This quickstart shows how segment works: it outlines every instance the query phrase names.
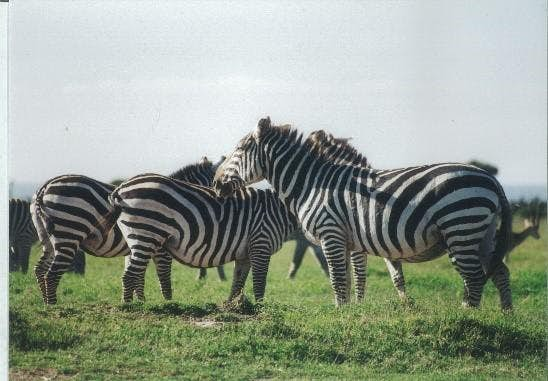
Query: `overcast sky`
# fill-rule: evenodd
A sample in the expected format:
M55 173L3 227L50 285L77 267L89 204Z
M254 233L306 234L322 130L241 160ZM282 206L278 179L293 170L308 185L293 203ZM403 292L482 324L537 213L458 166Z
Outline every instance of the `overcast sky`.
M9 174L10 180L40 182L63 173L80 173L106 181L145 172L168 173L205 155L213 159L230 151L242 136L254 128L259 118L269 114L275 123L290 123L305 133L322 128L340 137L353 137L352 143L379 169L443 161L465 161L475 158L497 164L503 184L546 183L546 1L442 2L271 2L199 3L181 2L23 1L11 2L9 18Z

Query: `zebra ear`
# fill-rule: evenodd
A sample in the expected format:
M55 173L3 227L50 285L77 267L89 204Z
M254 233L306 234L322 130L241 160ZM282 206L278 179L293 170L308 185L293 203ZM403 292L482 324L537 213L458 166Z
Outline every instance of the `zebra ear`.
M271 126L271 121L269 115L265 118L261 119L258 123L257 127L253 134L254 138L258 139L263 136L265 135L265 134Z
M211 163L206 156L203 156L200 160L199 164L206 165L204 164L209 164Z

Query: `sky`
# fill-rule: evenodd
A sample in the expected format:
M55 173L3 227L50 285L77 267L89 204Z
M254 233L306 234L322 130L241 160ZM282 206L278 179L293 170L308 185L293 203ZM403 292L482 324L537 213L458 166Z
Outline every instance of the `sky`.
M232 151L238 140L255 127L259 119L269 114L275 124L290 123L305 134L321 128L339 137L352 137L352 143L377 168L394 168L434 162L480 160L496 164L502 184L545 184L547 170L546 1L394 2L135 2L91 1L18 1L9 4L9 181L41 183L59 174L80 173L105 181L150 172L167 174L206 155L213 160Z

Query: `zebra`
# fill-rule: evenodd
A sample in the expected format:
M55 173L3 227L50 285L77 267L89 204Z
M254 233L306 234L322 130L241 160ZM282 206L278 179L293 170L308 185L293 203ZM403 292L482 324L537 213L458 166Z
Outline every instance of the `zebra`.
M247 188L236 191L232 197L220 200L213 189L155 174L144 174L133 178L119 185L110 195L109 201L115 210L106 225L116 223L131 250L130 263L123 274L123 300L129 303L133 298L133 292L146 269L149 260L165 250L181 263L198 268L216 266L235 261L234 274L229 300L240 294L251 268L254 298L258 303L263 299L270 256L276 252L287 238L298 226L295 217L289 213L277 195L270 190Z
M20 266L22 273L27 273L28 269L29 259L31 247L38 239L37 233L32 221L30 210L30 202L19 199L9 199L9 271L17 271Z
M336 163L291 127L274 127L268 118L259 121L257 128L243 138L215 175L214 189L221 198L229 195L246 184L266 179L299 221L308 239L321 245L330 269L330 279L337 307L348 302L348 251L361 252L403 262L423 262L439 257L448 251L450 260L464 281L463 306L478 307L485 282L491 277L499 291L502 310L510 310L512 306L508 267L502 261L510 243L512 217L508 201L501 186L495 178L479 168L469 165L454 163L433 164L389 170L376 170L368 167ZM499 213L501 222L499 239L494 240ZM360 154L347 143L345 148L359 159Z
M35 268L35 275L46 304L53 304L57 302L56 291L61 277L73 260L75 252L80 248L97 257L109 257L127 256L130 251L119 229L115 228L106 230L102 225L112 208L108 202L108 195L114 190L115 186L81 175L62 175L49 180L36 192L31 205L32 218L43 247L43 253ZM210 185L214 173L220 162L214 165L204 157L198 164L190 165L174 172L171 176L200 184ZM166 253L161 253L154 258L162 293L165 299L171 299L171 256ZM144 276L136 290L137 297L144 300Z

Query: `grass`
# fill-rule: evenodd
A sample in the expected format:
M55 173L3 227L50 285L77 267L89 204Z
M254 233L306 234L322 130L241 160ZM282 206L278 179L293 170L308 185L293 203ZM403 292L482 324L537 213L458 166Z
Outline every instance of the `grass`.
M113 379L231 379L435 379L546 379L546 251L548 240L544 223L541 240L529 239L513 252L510 264L515 311L508 315L500 313L497 292L491 283L486 286L481 310L461 309L462 282L445 257L426 264L404 265L409 295L415 300L413 305L402 305L398 300L383 263L379 258L371 258L366 302L335 309L329 283L312 256L308 254L295 280L290 282L286 277L294 242L288 242L272 260L264 305L254 305L244 298L229 306L222 304L229 292L230 282L220 282L213 270L206 281L196 281L197 271L174 263L173 279L174 301L163 302L154 271L147 271L146 303L120 304L123 260L88 257L85 277L67 273L62 279L58 294L59 305L51 307L44 306L32 274L10 274L10 379L67 379L90 380ZM39 248L34 246L32 262L36 262ZM252 296L249 278L245 294Z

